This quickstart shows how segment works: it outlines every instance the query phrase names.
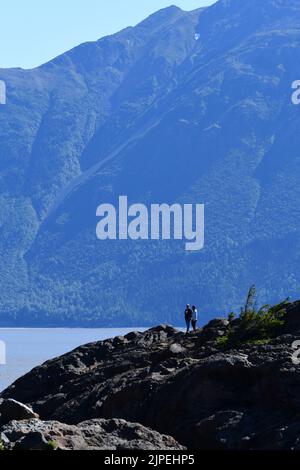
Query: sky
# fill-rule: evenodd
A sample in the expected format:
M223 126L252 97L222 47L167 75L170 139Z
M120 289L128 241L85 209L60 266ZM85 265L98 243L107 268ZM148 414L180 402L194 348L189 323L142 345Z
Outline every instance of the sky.
M33 68L84 42L96 40L106 35L114 33L128 26L133 26L157 10L174 4L187 11L212 4L216 0L24 0L0 0L1 25L0 30L0 68L14 67Z

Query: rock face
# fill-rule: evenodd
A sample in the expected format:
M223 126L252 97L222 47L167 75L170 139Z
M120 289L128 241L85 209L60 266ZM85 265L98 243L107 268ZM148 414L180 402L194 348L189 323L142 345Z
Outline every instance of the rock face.
M300 419L298 414L300 405L300 367L292 362L293 342L300 339L300 303L288 304L286 326L280 335L266 344L245 344L234 350L222 351L217 347L215 339L205 339L208 330L218 332L214 337L225 333L229 322L217 320L198 332L187 335L165 325L146 331L83 346L70 353L46 363L18 380L1 395L5 399L12 398L28 404L45 420L59 421L71 425L78 425L86 420L113 419L124 419L129 422L137 422L162 434L171 435L181 444L189 448L208 449L300 449ZM289 330L289 321L293 326L293 330Z
M179 445L172 437L168 436L162 435L139 424L135 423L129 423L123 420L112 419L108 420L100 419L83 422L77 425L69 425L54 421L40 421L35 419L27 421L14 421L1 428L0 432L1 439L5 447L12 450L98 450L123 450L127 449L144 450L181 450L185 448Z

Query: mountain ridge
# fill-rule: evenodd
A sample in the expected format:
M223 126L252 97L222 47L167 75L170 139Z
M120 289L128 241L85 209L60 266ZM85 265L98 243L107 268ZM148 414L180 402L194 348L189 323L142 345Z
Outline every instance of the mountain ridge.
M298 3L278 0L266 3L234 0L218 2L212 6L187 12L177 9L165 10L138 25L92 43L83 44L45 65L29 71L0 70L0 78L7 82L8 105L0 107L0 252L2 259L0 270L0 325L128 326L142 322L145 327L160 321L161 305L165 305L168 321L175 322L189 298L198 304L206 321L220 311L238 309L250 285L256 282L261 300L281 301L287 295L295 298L300 287L297 265L299 259L298 158L298 110L290 101L292 81L297 77L299 31L296 27L300 12ZM97 206L103 202L115 203L121 194L128 195L130 202L152 203L194 202L206 204L206 246L202 252L187 257L180 242L141 242L100 243L95 236Z

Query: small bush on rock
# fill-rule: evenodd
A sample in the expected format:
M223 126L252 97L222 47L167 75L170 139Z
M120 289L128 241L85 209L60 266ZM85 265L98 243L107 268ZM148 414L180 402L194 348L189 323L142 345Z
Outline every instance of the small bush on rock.
M56 442L54 441L48 441L47 444L48 449L47 450L51 451L56 450L58 446Z
M242 343L261 344L265 344L278 335L284 325L284 319L286 312L286 306L289 300L286 300L277 305L273 306L266 305L257 310L255 300L255 286L252 286L248 294L246 303L244 308L241 309L241 314L237 320L232 319L227 335L222 337L217 340L217 345L222 348L226 348L235 347Z

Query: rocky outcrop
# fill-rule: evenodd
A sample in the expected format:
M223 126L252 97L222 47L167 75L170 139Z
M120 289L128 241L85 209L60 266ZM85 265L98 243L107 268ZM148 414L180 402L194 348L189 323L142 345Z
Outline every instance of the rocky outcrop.
M286 322L279 336L264 344L243 344L231 350L221 350L215 339L225 334L229 327L229 322L222 320L213 321L202 330L187 335L169 326L162 325L142 333L135 332L125 336L83 346L70 353L46 363L18 380L1 395L3 399L13 398L31 406L42 419L77 425L88 420L116 419L139 423L162 434L172 435L180 444L189 448L208 449L300 449L300 368L292 360L293 342L300 339L300 303L287 305Z
M181 450L185 448L180 445L172 437L160 434L137 423L129 423L123 420L112 419L108 420L101 419L82 422L77 425L69 425L54 421L42 421L35 419L24 421L13 421L2 428L0 434L4 447L11 450L142 450L151 450L155 449L164 450Z
M229 324L229 321L221 318L219 319L215 319L210 321L203 329L201 333L200 339L204 342L211 341L216 339L219 337L223 336L227 332Z
M13 420L26 420L34 418L38 418L38 415L29 407L13 399L9 399L3 400L3 398L0 402L0 425L5 424Z

